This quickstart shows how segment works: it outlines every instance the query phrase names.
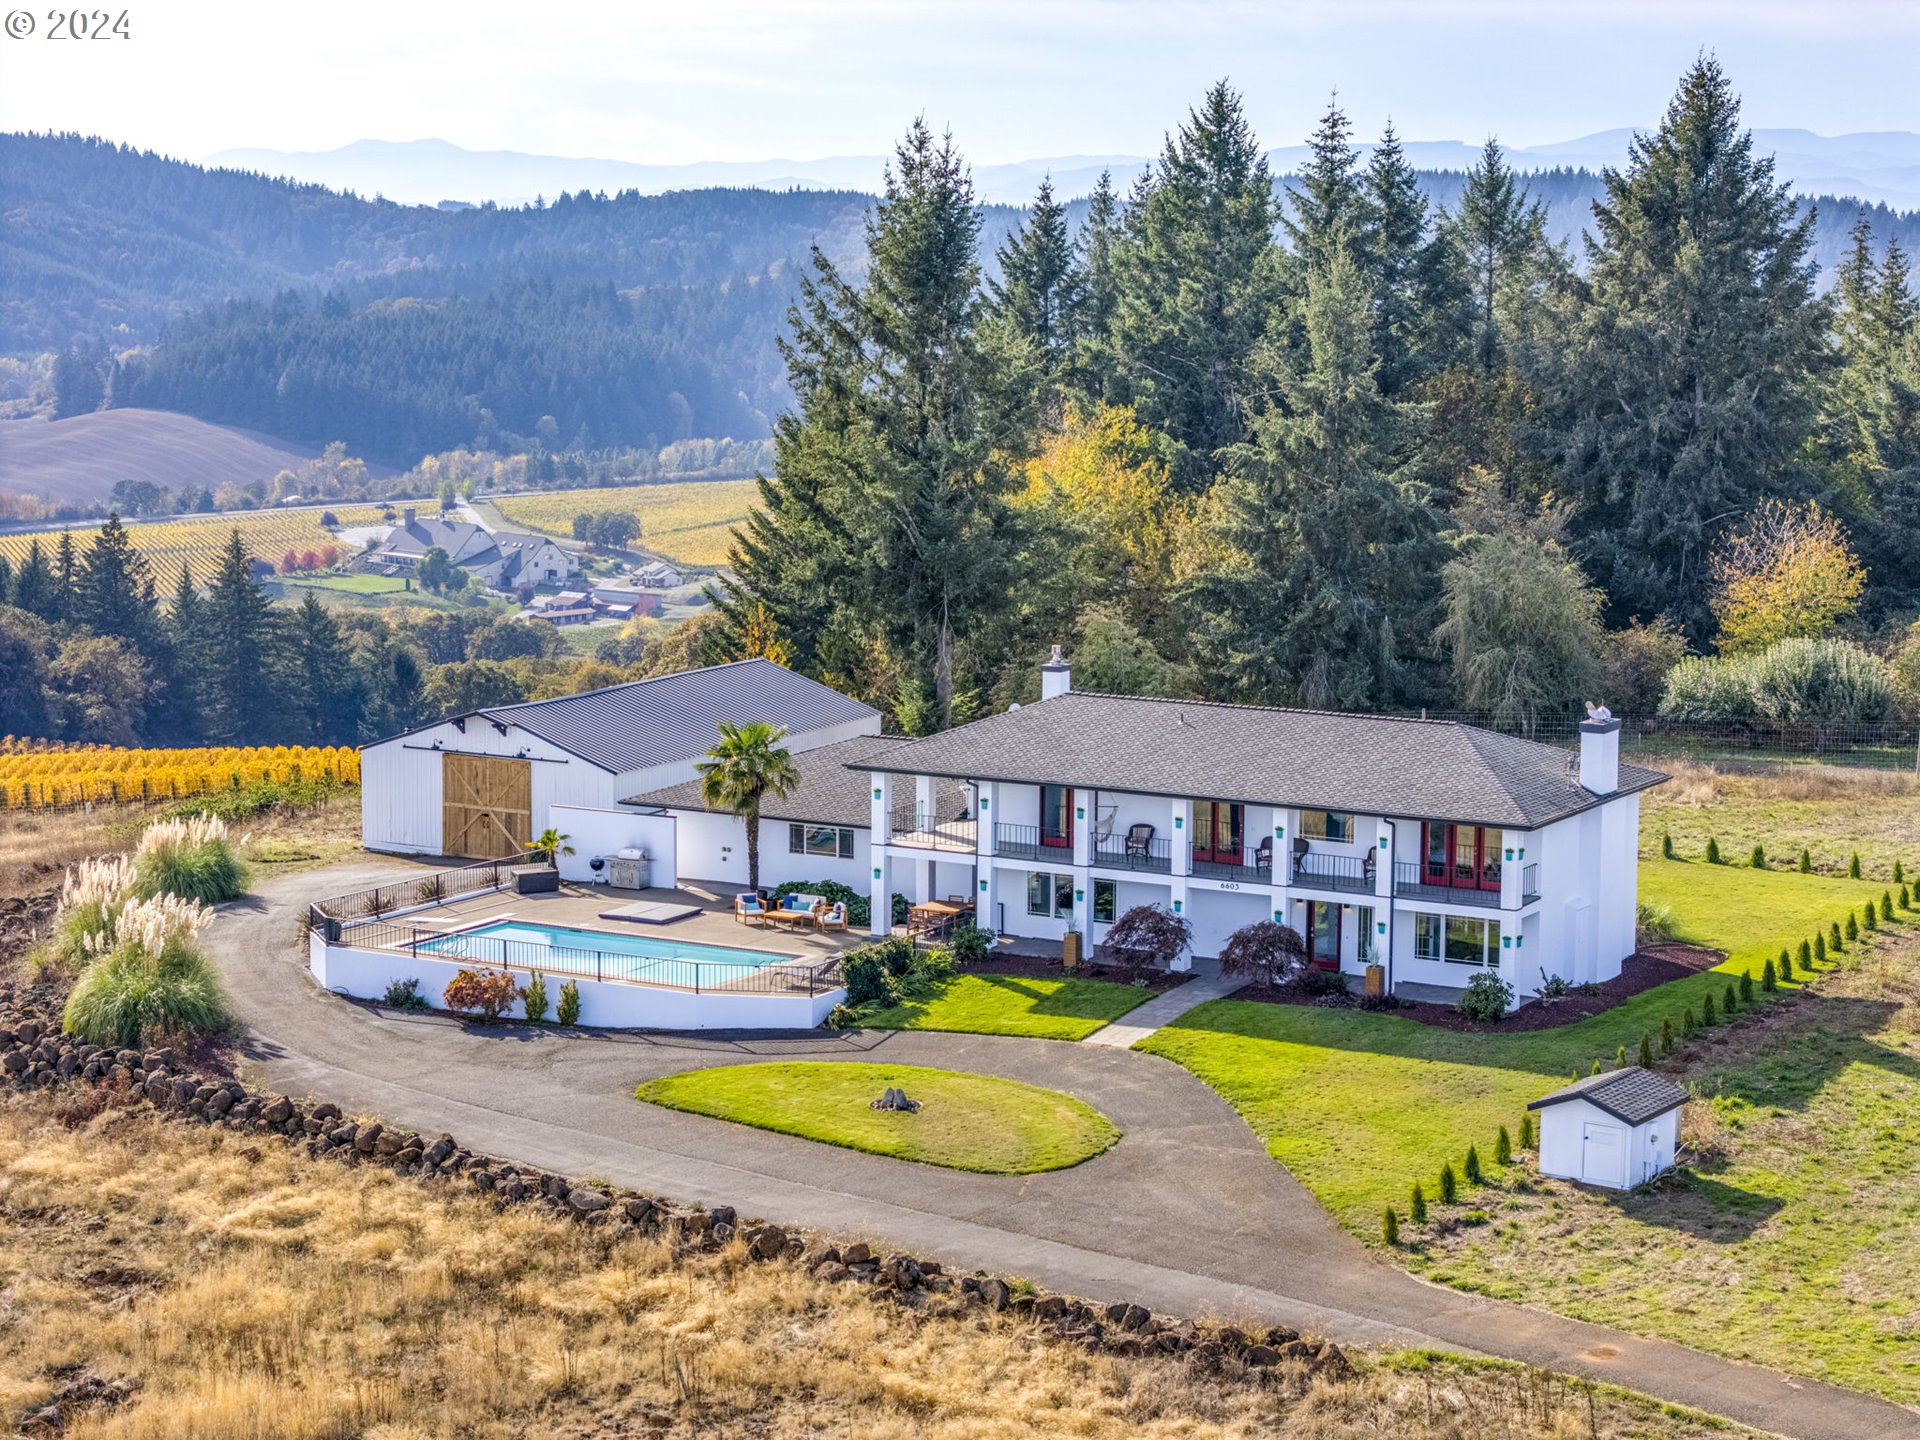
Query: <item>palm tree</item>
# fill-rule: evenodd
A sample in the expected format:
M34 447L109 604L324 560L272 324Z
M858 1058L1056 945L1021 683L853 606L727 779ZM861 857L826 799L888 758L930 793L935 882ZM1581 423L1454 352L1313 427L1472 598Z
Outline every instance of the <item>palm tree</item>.
M710 806L725 806L745 821L750 889L759 890L759 824L763 797L783 798L792 794L801 780L790 753L782 745L787 729L761 721L739 726L722 720L718 726L720 741L696 767L701 779L703 802Z

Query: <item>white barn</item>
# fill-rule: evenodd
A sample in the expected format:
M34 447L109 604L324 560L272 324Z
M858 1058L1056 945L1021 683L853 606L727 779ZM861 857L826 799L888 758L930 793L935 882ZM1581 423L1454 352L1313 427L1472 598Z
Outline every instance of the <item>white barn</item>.
M697 762L714 746L719 722L776 724L787 728L786 747L797 754L881 731L880 712L765 659L751 659L552 699L471 712L364 747L361 754L363 845L373 851L486 859L516 854L549 825L571 836L581 857L626 841L618 833L635 812L616 808L625 797L695 779Z
M1637 1066L1583 1078L1529 1104L1529 1109L1540 1111L1539 1166L1541 1174L1614 1189L1629 1189L1653 1179L1673 1166L1680 1111L1689 1095L1673 1080Z

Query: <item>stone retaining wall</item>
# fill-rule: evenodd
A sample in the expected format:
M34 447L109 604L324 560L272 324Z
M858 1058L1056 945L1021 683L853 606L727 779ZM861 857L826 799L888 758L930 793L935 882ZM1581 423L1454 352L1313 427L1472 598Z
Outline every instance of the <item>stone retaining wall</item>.
M1218 1370L1233 1364L1245 1376L1352 1373L1350 1363L1333 1342L1314 1342L1283 1326L1255 1331L1165 1317L1128 1302L1098 1305L1064 1295L1039 1293L1018 1281L983 1275L951 1276L936 1262L742 1219L730 1205L697 1210L621 1189L594 1185L469 1150L447 1134L431 1136L345 1116L336 1104L306 1102L195 1073L170 1049L106 1049L65 1036L54 1022L0 988L0 1082L13 1091L81 1085L106 1089L124 1104L145 1104L178 1120L279 1137L310 1155L352 1164L378 1164L410 1177L472 1187L500 1205L533 1204L583 1224L628 1229L667 1239L685 1250L714 1249L737 1241L755 1261L793 1264L824 1281L861 1285L879 1302L929 1304L942 1297L952 1306L1002 1313L1060 1341L1119 1355L1185 1356L1190 1364Z

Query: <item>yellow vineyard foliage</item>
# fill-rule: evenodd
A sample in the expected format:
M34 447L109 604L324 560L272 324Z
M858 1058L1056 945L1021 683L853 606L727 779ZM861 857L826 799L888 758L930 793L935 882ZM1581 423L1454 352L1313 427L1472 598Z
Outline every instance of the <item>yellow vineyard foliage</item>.
M165 519L124 521L133 547L150 562L158 588L168 594L184 560L197 585L210 582L232 530L239 529L244 546L253 557L279 565L286 552L321 554L328 545L336 546L344 560L363 547L341 542L320 524L323 509L244 512ZM17 568L26 559L31 543L37 539L51 564L60 539L58 530L0 535L0 554ZM385 524L382 506L341 504L330 511L344 528ZM84 555L98 525L75 526L72 532L77 554Z
M347 784L359 782L359 755L352 747L299 746L138 749L57 746L7 737L0 739L0 810L77 804L127 802L180 797L241 786L260 780L279 781L327 776Z
M562 537L571 537L574 517L579 514L629 513L639 520L642 533L637 547L680 564L717 566L725 564L734 526L756 507L757 490L754 480L684 482L546 492L497 498L492 503L510 523Z

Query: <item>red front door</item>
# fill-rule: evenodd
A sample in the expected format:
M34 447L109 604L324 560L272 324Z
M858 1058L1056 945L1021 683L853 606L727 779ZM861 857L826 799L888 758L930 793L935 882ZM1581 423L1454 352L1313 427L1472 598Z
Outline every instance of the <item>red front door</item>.
M1040 838L1042 845L1070 849L1073 842L1073 791L1071 787L1055 785L1042 785Z
M1243 811L1241 805L1225 802L1202 802L1194 805L1193 860L1240 865L1243 858Z
M1498 891L1500 887L1502 831L1495 827L1477 827L1436 821L1423 823L1423 882L1430 886Z
M1323 901L1308 901L1307 938L1308 962L1322 969L1338 969L1340 963L1341 907L1338 903Z

